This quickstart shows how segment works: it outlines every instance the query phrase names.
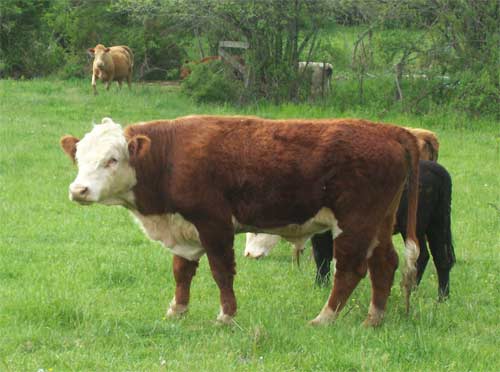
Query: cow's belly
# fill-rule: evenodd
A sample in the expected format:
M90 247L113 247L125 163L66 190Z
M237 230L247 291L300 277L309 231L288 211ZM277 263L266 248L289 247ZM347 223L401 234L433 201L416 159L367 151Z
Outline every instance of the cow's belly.
M201 245L198 232L194 225L186 220L179 214L170 214L145 216L135 211L133 213L146 235L152 240L159 241L176 255L192 261L197 260L205 253L205 249ZM333 213L329 208L322 208L315 216L308 220L303 224L291 224L286 226L273 228L260 228L241 224L233 217L233 223L236 233L249 232L257 232L278 235L293 243L303 243L309 238L316 233L323 232L331 229L333 234L334 238L339 235L341 231Z
M180 214L169 214L144 216L137 212L133 213L145 233L150 239L161 242L166 248L170 249L173 253L186 259L192 261L198 260L205 252L201 244L198 233L194 225L187 221Z
M302 224L291 224L286 226L273 228L259 228L240 224L237 220L233 218L233 222L237 233L242 232L268 233L269 234L278 235L293 243L303 243L314 234L326 231L331 229L334 237L338 236L341 232L336 219L332 211L328 208L321 208L316 215Z

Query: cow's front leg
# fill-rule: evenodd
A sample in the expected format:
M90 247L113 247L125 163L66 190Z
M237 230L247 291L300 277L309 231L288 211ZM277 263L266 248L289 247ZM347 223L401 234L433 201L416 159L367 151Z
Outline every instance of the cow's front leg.
M99 94L97 93L96 82L96 76L95 72L93 72L92 77L92 84L91 82L92 86L94 95L95 95Z
M231 224L217 223L214 221L207 221L197 226L201 242L205 249L213 277L220 290L220 303L221 307L219 315L217 317L218 322L224 324L230 324L236 313L237 307L233 286L235 272L235 262L233 246L234 235L234 231Z
M173 271L176 284L175 296L174 297L170 304L166 314L167 317L172 317L180 315L186 312L188 308L191 281L195 274L198 266L198 261L190 261L180 256L174 255L173 262Z
M220 311L217 317L217 322L224 324L230 324L236 313L237 307L233 286L235 272L234 253L232 251L232 257L225 255L208 255L208 258L212 274L220 290Z

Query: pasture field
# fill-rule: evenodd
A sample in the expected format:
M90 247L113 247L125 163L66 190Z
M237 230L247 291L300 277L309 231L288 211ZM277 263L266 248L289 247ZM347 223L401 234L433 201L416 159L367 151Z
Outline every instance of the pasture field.
M100 96L92 96L90 81L68 81L38 80L22 82L0 81L0 370L5 371L420 371L500 371L500 176L500 123L487 119L469 119L456 113L436 113L424 116L371 112L362 109L338 113L332 104L239 107L195 105L171 87L135 84L131 92L113 86L108 93L99 85ZM457 263L451 273L451 298L444 303L437 303L437 282L434 267L430 262L418 291L413 295L411 314L406 317L397 271L383 326L366 330L361 324L367 314L370 292L368 279L363 280L336 324L318 329L306 325L323 307L330 289L314 287L314 265L307 250L300 269L292 264L290 248L284 243L263 260L255 261L243 258L244 235L236 237L237 276L234 284L239 307L236 326L220 328L214 321L219 308L218 293L204 256L193 284L189 315L179 320L164 320L164 314L174 290L170 253L145 237L124 208L98 206L82 207L68 201L67 188L77 171L57 144L62 134L83 135L106 115L123 124L159 118L170 118L193 113L234 114L255 114L268 117L362 117L435 130L441 141L440 161L453 176L453 229Z

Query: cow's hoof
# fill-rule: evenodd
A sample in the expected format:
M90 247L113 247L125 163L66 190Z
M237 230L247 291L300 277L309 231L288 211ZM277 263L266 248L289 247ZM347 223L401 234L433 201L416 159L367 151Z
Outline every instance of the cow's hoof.
M364 327L368 328L372 328L380 326L382 322L382 318L379 318L377 319L370 316L368 316L364 321L363 323L362 323Z
M336 319L337 315L332 309L327 306L326 307L322 309L322 310L317 317L310 321L308 324L314 326L320 326L327 325L334 322Z
M177 304L174 299L170 304L168 309L166 313L166 317L168 318L172 318L179 317L184 314L188 311L188 307L187 305Z
M363 323L363 326L368 327L377 327L381 325L384 315L384 311L376 308L376 307L371 304L370 305L369 311L367 317Z
M233 316L226 314L225 314L221 311L218 315L216 319L216 323L219 325L229 325L233 324Z

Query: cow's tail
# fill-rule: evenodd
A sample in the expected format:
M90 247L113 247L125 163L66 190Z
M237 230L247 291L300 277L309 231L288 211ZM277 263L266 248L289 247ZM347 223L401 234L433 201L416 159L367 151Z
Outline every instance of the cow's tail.
M449 269L453 266L456 261L456 258L452 239L451 226L451 206L452 184L451 177L446 171L443 177L442 176L443 183L441 191L441 200L440 213L443 217L443 227L445 234L444 241L445 247L446 261L449 265Z
M411 292L416 286L416 278L417 272L416 263L420 253L419 244L416 234L418 196L419 164L419 151L416 138L410 133L406 131L402 136L401 141L405 149L408 168L407 182L408 190L408 210L406 236L404 252L404 267L402 285L405 296L405 302L406 312L409 313L410 303L410 296Z
M439 167L436 163L436 170L441 182L439 193L439 201L436 210L436 214L440 220L434 222L434 235L432 241L430 236L428 236L429 243L433 252L434 260L438 272L439 288L439 298L444 299L448 297L449 293L449 273L456 261L456 258L453 244L451 228L451 212L452 182L449 173L443 167Z

